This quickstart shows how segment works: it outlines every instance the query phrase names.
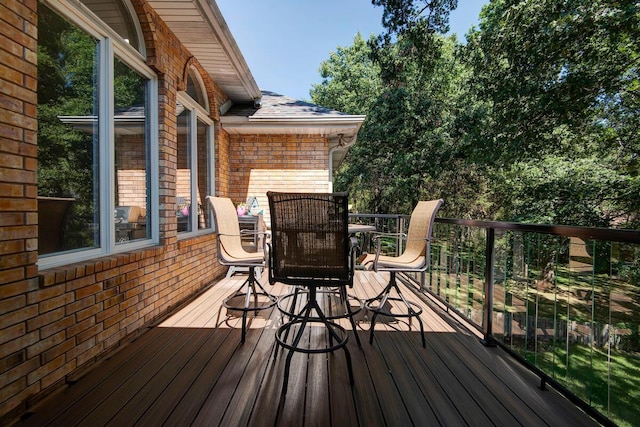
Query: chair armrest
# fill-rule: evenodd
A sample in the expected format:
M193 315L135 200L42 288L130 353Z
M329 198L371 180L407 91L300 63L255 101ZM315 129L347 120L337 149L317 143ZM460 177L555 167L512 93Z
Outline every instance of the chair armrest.
M275 280L273 278L273 260L271 246L272 246L270 242L265 242L265 253L268 276L269 283L273 286L275 284Z
M268 235L271 234L267 231L259 231L255 230L243 229L244 230L240 230L240 235Z
M244 230L240 230L240 234L229 234L217 233L218 236L235 237L239 237L241 238L245 236L260 235L264 235L264 239L262 241L262 246L263 252L266 248L267 241L271 235L269 231L264 231Z
M271 235L269 231L263 231L255 230L244 229L240 230L240 236L264 236L264 237L262 241L262 250L264 251L266 247L266 244L267 240L270 236Z
M349 251L350 253L349 258L349 262L350 274L352 279L350 282L349 287L353 289L353 280L355 273L356 260L357 246L352 244Z
M377 272L377 267L380 255L381 255L381 242L382 238L387 237L391 237L406 242L419 240L422 241L427 241L431 240L427 238L413 239L409 239L405 233L385 233L379 232L381 233L376 233L371 239L376 241L376 249L375 256L373 262L373 269Z
M392 233L376 232L372 234L371 239L376 242L376 248L374 257L373 266L374 271L377 271L377 267L379 259L381 252L381 244L382 238L389 237L395 238L401 240L405 240L407 236L405 233Z
M378 232L371 232L371 238L372 240L376 239L379 240L384 237L393 237L397 238L406 239L407 236L406 233L398 233Z

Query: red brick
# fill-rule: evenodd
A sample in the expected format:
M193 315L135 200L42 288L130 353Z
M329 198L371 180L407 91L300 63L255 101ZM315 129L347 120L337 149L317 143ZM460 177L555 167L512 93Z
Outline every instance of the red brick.
M24 335L26 331L25 323L19 323L0 330L0 345L8 341L10 341L20 337Z
M36 344L32 345L27 348L27 358L34 357L40 355L44 351L64 341L65 337L64 330L48 337L44 339L40 339Z
M95 284L87 286L80 288L75 291L75 296L78 300L86 297L92 295L96 294L101 291L102 291L102 284L100 283L95 283Z
M41 366L40 368L33 371L27 376L27 384L32 384L38 381L42 378L64 365L65 360L65 356L62 355Z
M65 314L65 307L60 307L60 308L40 314L37 316L27 321L27 328L29 332L41 328L46 325L49 325L63 318Z

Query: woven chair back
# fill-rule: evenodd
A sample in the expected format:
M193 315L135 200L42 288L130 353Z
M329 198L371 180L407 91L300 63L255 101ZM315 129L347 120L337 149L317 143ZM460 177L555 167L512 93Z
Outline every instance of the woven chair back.
M412 213L407 234L407 244L404 252L416 257L424 256L429 253L429 245L432 233L436 213L443 201L439 200L424 201L419 201Z
M348 193L286 193L268 192L271 223L271 245L269 271L270 281L291 284L325 286L352 285L353 275L350 252L351 247L348 232Z

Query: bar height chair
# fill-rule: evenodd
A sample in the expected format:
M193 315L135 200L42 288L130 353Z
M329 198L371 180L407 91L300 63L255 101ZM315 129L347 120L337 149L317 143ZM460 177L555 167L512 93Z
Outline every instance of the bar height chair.
M335 321L338 317L348 317L359 345L353 312L345 290L346 285L352 288L355 262L353 250L348 232L348 193L284 193L268 192L271 223L271 239L269 253L269 281L272 285L278 282L295 286L296 290L290 295L297 299L303 287L307 303L300 309L292 308L285 310L278 305L289 320L276 330L276 344L287 350L282 396L286 395L291 361L294 351L309 354L332 352L339 349L344 351L351 385L353 385L353 374L350 354L347 347L348 335L345 329ZM346 305L342 316L336 316L328 312L319 295L326 289L339 288L340 301ZM312 349L307 339L301 341L306 329L315 325L325 328L328 338L327 345Z
M247 252L242 246L241 236L246 233L241 234L236 210L230 198L207 196L207 199L212 207L216 224L217 240L217 257L220 264L231 267L243 267L248 268L248 276L239 289L223 301L223 306L229 311L242 311L242 329L241 342L245 343L247 324L247 314L253 311L256 315L259 311L273 307L277 303L277 298L266 291L260 283L257 277L257 272L261 272L265 265L265 251ZM244 301L243 306L236 303L240 299Z
M366 300L365 307L374 314L371 319L369 342L373 342L375 326L378 316L381 315L396 318L408 318L410 323L412 317L417 318L420 328L422 344L426 348L423 323L420 317L422 309L418 304L406 300L396 282L396 272L425 272L429 266L430 252L430 243L434 221L438 210L443 203L442 199L427 201L420 201L414 209L411 215L407 234L387 233L377 233L373 238L376 242L376 254L369 254L360 262L364 267L376 271L388 271L390 275L389 281L385 288L376 296ZM404 250L400 256L381 255L381 239L385 237L393 237L403 240L405 244ZM397 301L401 307L405 307L406 311L393 311L389 301Z

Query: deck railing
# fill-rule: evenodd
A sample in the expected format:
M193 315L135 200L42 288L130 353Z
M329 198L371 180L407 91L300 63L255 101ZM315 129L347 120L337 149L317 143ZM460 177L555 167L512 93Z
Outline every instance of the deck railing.
M431 268L424 274L407 276L418 291L430 293L465 318L484 334L484 344L503 347L540 377L543 388L548 382L605 424L611 420L620 425L640 425L640 323L640 235L639 231L465 220L437 218L431 246ZM408 223L408 217L399 215L353 215L353 221L376 224L379 231L404 231ZM391 250L401 251L400 246L389 244Z

